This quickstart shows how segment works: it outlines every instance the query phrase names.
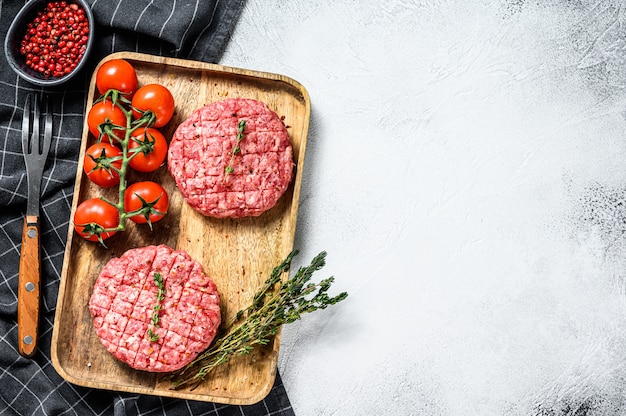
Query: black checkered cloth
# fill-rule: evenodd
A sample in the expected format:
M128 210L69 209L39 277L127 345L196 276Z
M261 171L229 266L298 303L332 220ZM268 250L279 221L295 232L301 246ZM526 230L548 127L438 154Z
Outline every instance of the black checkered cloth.
M290 416L294 414L279 376L267 398L254 406L233 406L89 389L70 384L60 377L51 365L50 354L51 335L70 214L89 78L96 65L104 56L117 51L131 51L217 62L243 6L244 0L90 0L96 21L97 44L87 66L76 80L63 87L43 89L20 79L11 71L4 56L0 60L0 415L191 415L240 416L279 415ZM17 351L17 286L21 237L27 197L27 185L20 133L23 103L28 92L44 93L50 97L54 116L53 141L43 177L41 206L42 306L39 347L33 359L22 358ZM0 0L0 30L3 44L10 22L25 2L21 0Z

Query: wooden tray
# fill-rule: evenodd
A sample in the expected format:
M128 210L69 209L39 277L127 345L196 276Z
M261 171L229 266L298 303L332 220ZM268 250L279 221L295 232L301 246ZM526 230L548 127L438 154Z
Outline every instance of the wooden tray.
M140 85L156 82L168 86L176 100L175 115L170 123L160 130L168 137L192 111L208 103L231 97L243 97L261 100L285 120L293 146L296 169L295 179L276 206L258 217L226 220L203 217L184 202L165 166L150 174L129 173L129 181L154 180L162 184L171 196L169 214L154 226L154 231L127 222L127 229L106 241L108 248L84 240L72 231L74 223L70 222L52 338L51 353L53 366L65 380L78 385L95 388L230 404L253 404L263 399L272 388L275 378L280 339L280 332L270 345L256 350L250 355L237 358L213 372L202 385L193 390L171 390L171 384L161 375L135 370L118 361L106 351L95 334L88 304L94 282L105 262L131 248L161 243L184 250L203 265L206 273L214 279L220 292L223 321L229 321L236 312L249 304L257 288L293 248L302 173L310 113L310 102L306 90L297 82L284 76L184 60L124 52L108 56L100 64L114 58L125 58L136 68ZM95 139L89 135L85 120L71 217L80 201L104 194L115 201L117 189L103 190L93 185L83 173L82 160L86 149ZM97 95L94 71L89 90L87 112Z

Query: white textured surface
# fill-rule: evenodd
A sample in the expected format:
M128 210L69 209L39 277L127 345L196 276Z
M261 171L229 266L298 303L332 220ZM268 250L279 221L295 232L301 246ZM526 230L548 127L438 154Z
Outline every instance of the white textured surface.
M296 240L301 264L326 249L329 261L318 277L337 276L335 291L346 290L351 294L345 302L284 328L279 368L297 416L342 415L626 415L626 261L626 146L625 142L626 18L621 2L581 1L401 1L249 0L221 64L284 74L301 82L311 94L312 113Z

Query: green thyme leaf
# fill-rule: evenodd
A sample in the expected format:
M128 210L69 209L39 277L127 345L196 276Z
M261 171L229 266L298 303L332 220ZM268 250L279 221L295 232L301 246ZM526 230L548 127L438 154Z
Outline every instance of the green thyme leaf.
M231 155L229 163L225 168L224 183L229 175L235 171L232 165L234 160L235 155L241 153L241 149L239 144L245 137L244 132L246 124L246 121L242 119L238 123L238 127L236 139L236 143L231 152Z
M204 380L208 373L220 365L228 362L231 357L247 354L253 351L256 346L269 344L283 324L294 322L303 315L342 301L348 296L346 291L332 297L327 294L334 280L332 277L323 280L319 283L309 283L313 273L325 265L326 252L322 252L312 260L309 266L300 268L289 280L282 280L283 274L289 270L292 259L298 252L293 250L279 266L275 267L269 277L256 293L250 306L236 313L233 321L227 323L212 345L188 365L170 376L174 389L189 385L196 386Z
M147 329L147 337L150 342L155 342L159 339L159 335L153 330L160 327L159 323L160 319L159 313L162 309L162 302L165 297L165 290L164 283L162 277L160 273L156 272L153 277L154 283L157 287L157 297L156 295L157 302L153 308L153 314L151 320L152 328Z

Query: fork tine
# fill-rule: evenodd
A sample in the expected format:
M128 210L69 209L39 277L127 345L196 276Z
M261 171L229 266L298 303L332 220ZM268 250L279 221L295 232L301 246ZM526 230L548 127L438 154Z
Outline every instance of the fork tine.
M40 154L41 150L40 137L39 129L40 119L39 99L35 95L34 100L33 109L34 107L33 116L32 128L31 143L31 153Z
M23 114L22 127L22 143L23 153L26 154L30 153L29 138L30 129L31 111L31 94L28 94L25 102Z
M53 117L52 113L50 110L49 100L46 96L44 109L45 113L45 122L43 142L42 155L47 156L50 148L52 135L52 131Z

